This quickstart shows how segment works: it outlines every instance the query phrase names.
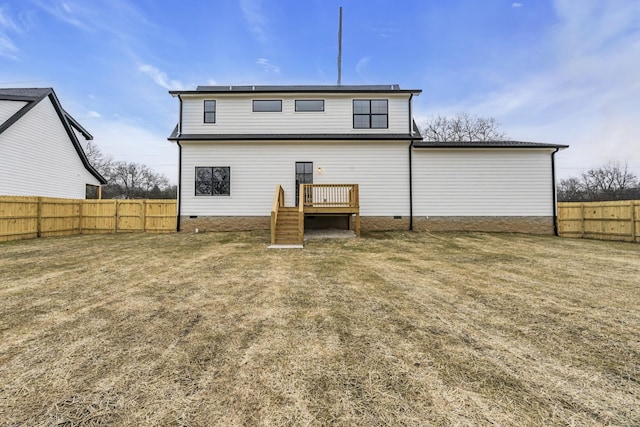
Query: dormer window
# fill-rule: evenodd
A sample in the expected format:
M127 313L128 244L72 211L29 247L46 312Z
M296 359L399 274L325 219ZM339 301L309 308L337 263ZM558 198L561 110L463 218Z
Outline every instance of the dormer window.
M357 99L353 101L353 127L356 129L384 129L388 128L388 99Z
M282 100L253 100L253 112L282 112Z
M216 101L214 100L205 100L204 103L204 123L215 123L216 121Z

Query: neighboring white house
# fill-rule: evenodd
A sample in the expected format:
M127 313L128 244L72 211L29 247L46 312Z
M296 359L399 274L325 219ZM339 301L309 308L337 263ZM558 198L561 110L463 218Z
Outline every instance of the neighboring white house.
M107 182L89 163L82 147L81 143L93 139L90 134L62 108L52 88L2 88L0 92L0 195L57 197L62 198L85 198L88 186L97 187Z
M170 91L180 101L179 121L169 139L179 145L179 227L184 230L200 229L231 230L269 228L277 184L284 190L284 206L296 206L299 183L357 185L362 229L482 229L552 233L554 229L555 191L553 172L553 153L566 146L515 142L448 144L423 143L412 116L412 98L420 94L421 90L405 90L396 85L370 86L202 86L192 91ZM317 211L305 215L305 227L320 225L350 226L346 216Z

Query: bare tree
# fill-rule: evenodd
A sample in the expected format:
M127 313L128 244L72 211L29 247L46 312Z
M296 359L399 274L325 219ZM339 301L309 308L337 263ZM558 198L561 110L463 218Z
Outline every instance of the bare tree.
M177 187L170 185L167 177L154 171L143 164L121 161L116 161L111 157L103 154L95 144L90 142L85 153L91 165L107 180L107 184L103 186L102 194L104 198L175 198L177 193Z
M558 200L563 201L585 201L616 200L631 199L640 197L640 182L636 176L630 172L626 163L622 164L617 162L610 162L601 167L587 170L578 177L573 177L566 179L560 181L558 187Z
M559 201L583 201L584 197L584 187L580 178L574 177L569 178L560 180L557 187L557 193Z
M462 142L485 141L503 141L507 139L506 134L500 130L500 123L494 118L488 118L476 116L472 116L467 113L460 113L453 117L448 117L439 115L424 122L419 126L425 140L436 142Z
M113 158L101 152L97 145L93 142L89 141L87 145L87 150L84 152L90 164L108 181L110 177L112 170L114 162Z

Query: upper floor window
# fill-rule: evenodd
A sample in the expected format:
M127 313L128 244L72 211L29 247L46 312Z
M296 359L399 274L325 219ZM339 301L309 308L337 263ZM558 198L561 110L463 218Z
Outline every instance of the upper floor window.
M204 123L215 123L216 121L216 101L214 100L205 100L204 103Z
M282 100L253 100L253 112L282 112Z
M357 99L353 101L353 127L357 129L366 129L370 128L377 129L381 129L388 128L388 100L384 99Z
M295 100L295 112L324 112L324 100Z
M230 195L230 167L196 167L195 186L195 196L203 196Z

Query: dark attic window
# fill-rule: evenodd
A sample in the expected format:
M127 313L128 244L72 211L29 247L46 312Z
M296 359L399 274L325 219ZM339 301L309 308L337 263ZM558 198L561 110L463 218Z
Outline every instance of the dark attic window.
M295 100L295 112L324 112L324 100Z
M253 112L282 112L282 100L253 100Z

